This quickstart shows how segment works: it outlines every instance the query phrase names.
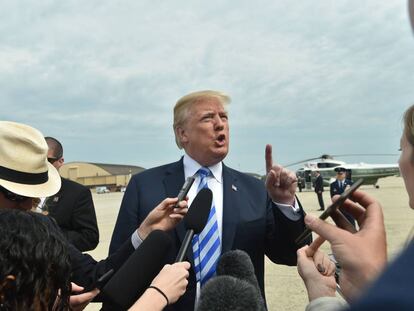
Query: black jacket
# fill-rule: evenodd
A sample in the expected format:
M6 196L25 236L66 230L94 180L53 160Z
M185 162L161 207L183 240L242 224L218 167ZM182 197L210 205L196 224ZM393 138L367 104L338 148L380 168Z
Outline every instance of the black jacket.
M82 252L95 249L99 241L99 233L95 210L90 190L83 185L67 179L62 178L62 185L60 191L53 196L47 198L45 204L50 216L54 218L69 242Z

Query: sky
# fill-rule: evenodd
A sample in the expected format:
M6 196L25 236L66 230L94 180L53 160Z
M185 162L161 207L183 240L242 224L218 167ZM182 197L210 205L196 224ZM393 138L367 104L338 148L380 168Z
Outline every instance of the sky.
M178 160L182 153L175 145L172 127L172 110L177 100L187 93L207 89L220 90L231 96L232 102L229 107L230 151L224 162L229 166L246 172L265 173L264 151L266 143L272 144L274 160L282 165L324 154L397 154L402 127L401 118L406 108L414 102L414 37L409 25L406 0L378 0L251 1L108 1L96 0L36 1L2 0L0 14L0 119L25 123L37 128L46 136L54 136L63 143L66 162L79 161L136 165L149 168ZM349 162L396 163L399 156L383 157L355 156L341 159Z

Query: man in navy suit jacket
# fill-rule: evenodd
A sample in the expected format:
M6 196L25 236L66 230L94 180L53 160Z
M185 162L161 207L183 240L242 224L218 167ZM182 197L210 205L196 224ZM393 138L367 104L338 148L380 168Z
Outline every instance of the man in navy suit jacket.
M131 234L139 225L138 233L140 238L144 239L150 231L156 228L144 220L148 213L165 197L176 197L186 178L195 174L196 179L188 194L190 204L196 193L201 178L195 173L202 167L208 167L213 174L208 179L208 186L213 192L213 200L216 211L220 241L221 253L234 249L242 249L250 255L264 297L264 257L265 253L274 263L296 265L296 251L298 247L293 241L304 229L303 210L295 196L297 181L295 174L277 165L273 165L271 146L266 146L266 166L267 170L266 189L262 181L230 168L222 162L228 153L229 137L228 115L226 107L230 100L227 95L214 91L202 91L189 94L179 100L174 109L174 128L177 145L185 150L185 154L179 161L147 170L132 177L125 193L111 241L110 253L114 252ZM196 294L200 289L196 281L194 271L191 271L186 294L172 308L176 310L188 310L194 308ZM177 252L185 234L184 226L181 222L171 233L176 245L172 259ZM193 253L191 249L186 254L189 261L194 265Z
M339 195L343 193L347 187L349 187L353 184L352 180L346 178L346 169L342 167L338 167L334 169L337 173L336 180L332 183L330 185L330 194L332 198L335 195ZM355 219L348 213L343 209L339 208L340 210L353 226L355 227L356 225Z

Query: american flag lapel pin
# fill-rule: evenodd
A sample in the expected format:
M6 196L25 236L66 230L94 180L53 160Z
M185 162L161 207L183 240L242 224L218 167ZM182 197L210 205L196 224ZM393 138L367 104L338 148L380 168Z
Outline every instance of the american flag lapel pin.
M236 186L232 184L232 186L231 186L233 191L238 191L237 187Z

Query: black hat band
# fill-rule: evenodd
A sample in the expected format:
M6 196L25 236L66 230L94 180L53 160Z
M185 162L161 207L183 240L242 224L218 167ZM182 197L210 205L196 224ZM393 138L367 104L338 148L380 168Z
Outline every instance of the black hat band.
M0 178L8 181L23 184L29 184L31 185L42 184L48 181L48 171L40 173L32 173L22 172L4 167L0 165Z

